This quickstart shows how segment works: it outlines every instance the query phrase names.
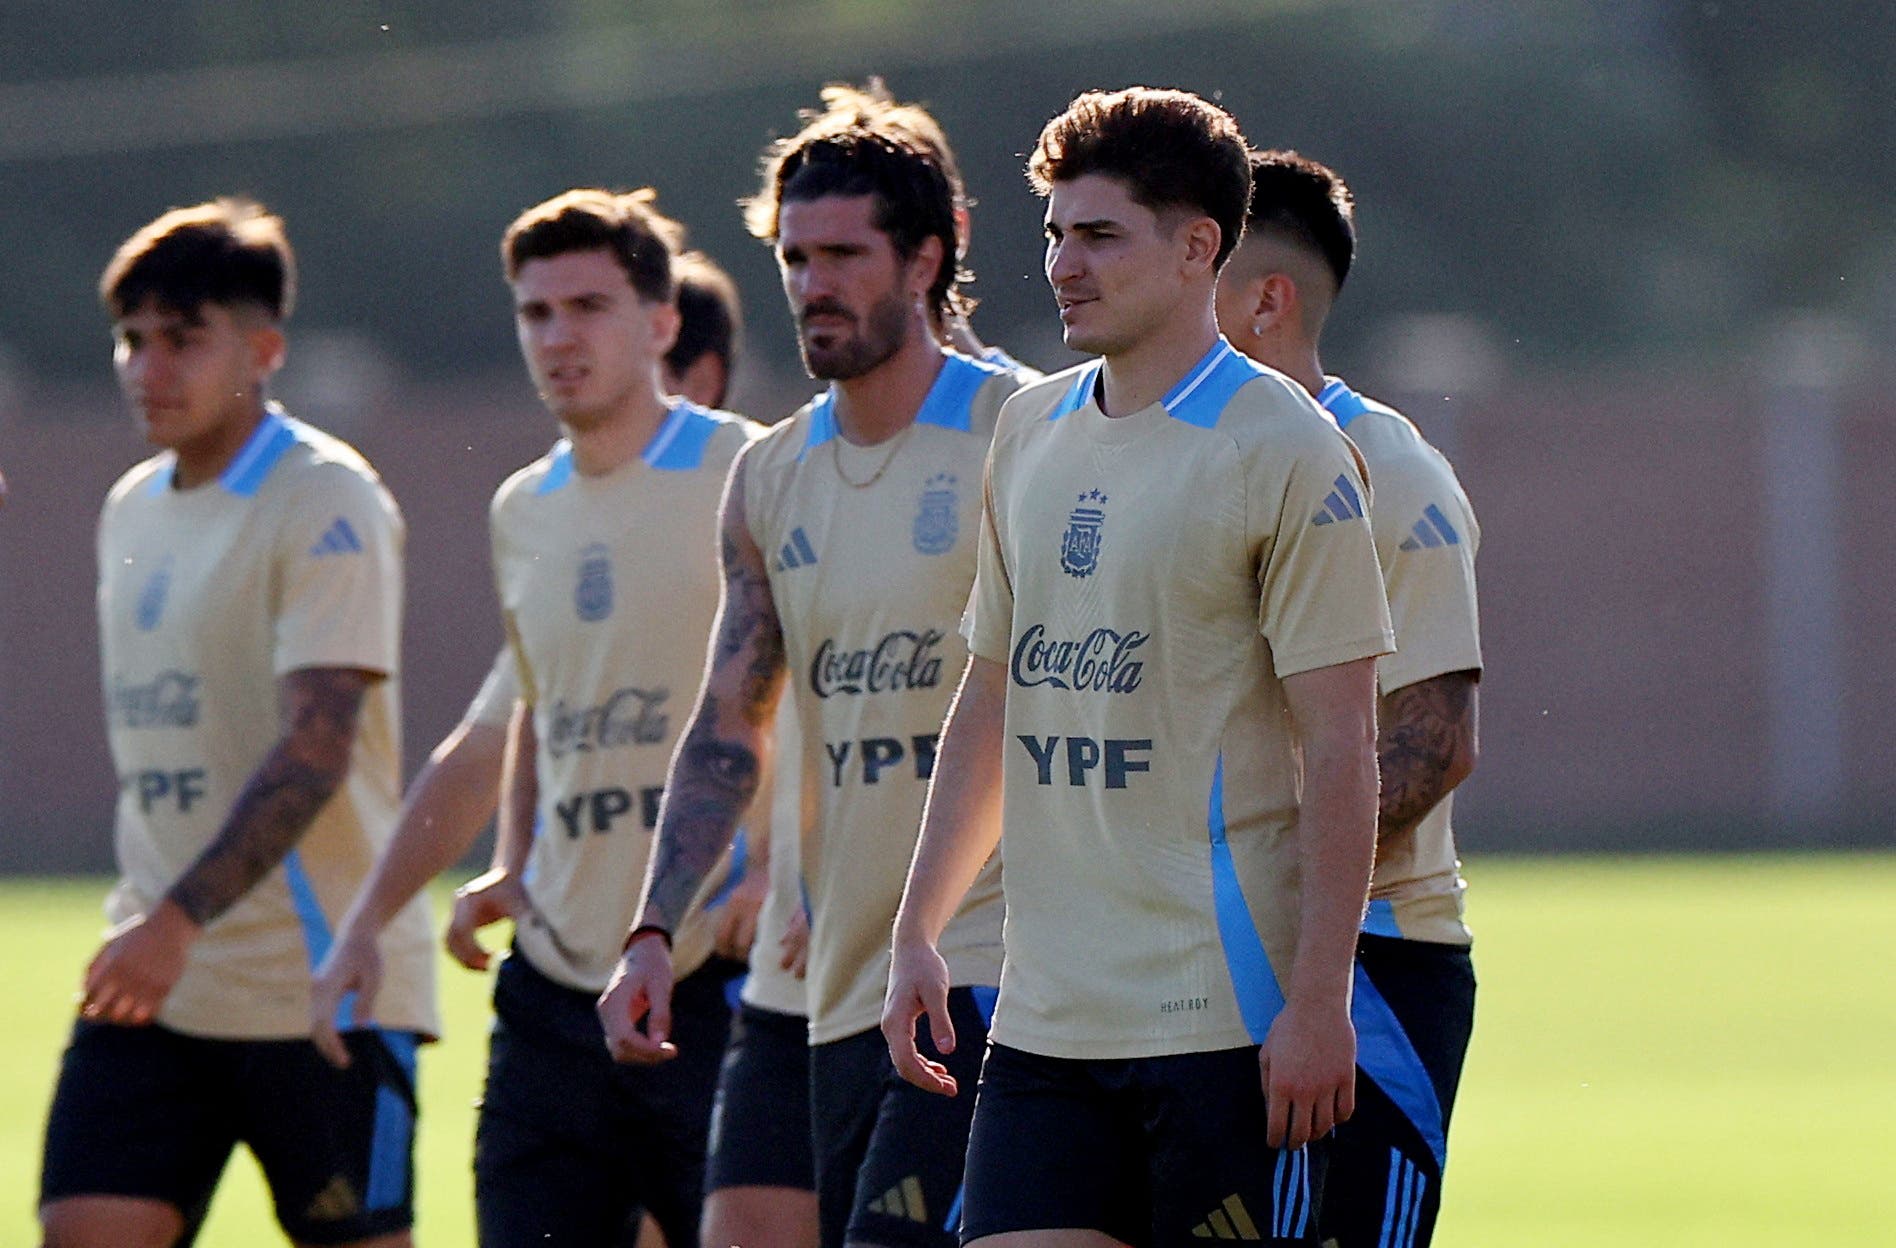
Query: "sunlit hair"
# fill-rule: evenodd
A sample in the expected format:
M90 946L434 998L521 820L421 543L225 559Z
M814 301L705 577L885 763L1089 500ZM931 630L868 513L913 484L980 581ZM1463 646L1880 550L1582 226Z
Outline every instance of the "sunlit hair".
M1254 234L1271 235L1305 250L1324 261L1340 291L1351 268L1355 253L1354 199L1348 185L1331 169L1292 150L1276 149L1251 154L1252 192L1247 228Z
M1220 268L1241 240L1250 188L1249 149L1235 120L1226 111L1188 92L1134 86L1116 92L1085 92L1045 126L1028 163L1028 178L1037 194L1047 196L1055 184L1097 173L1123 182L1134 201L1155 212L1182 207L1210 218L1219 226L1221 237L1213 268Z
M277 322L289 317L295 298L295 260L281 220L255 201L244 197L223 197L200 205L172 209L133 234L120 246L102 273L98 292L108 312L118 320L150 302L195 319L203 304L255 306Z
M728 375L734 366L737 342L742 326L741 304L737 289L729 274L702 252L688 251L678 256L673 269L681 324L677 337L664 362L674 376L681 376L701 357L709 353L721 361Z
M875 226L889 237L897 255L906 262L928 237L939 238L944 258L927 294L931 310L939 316L966 312L970 306L955 287L974 278L959 264L964 242L957 229L956 212L967 204L959 166L939 124L921 105L897 102L880 79L872 78L862 87L834 83L821 90L822 110L801 110L802 130L767 147L762 160L760 191L742 202L747 226L754 237L772 242L778 238L780 209L785 202L814 200L828 196L875 196Z
M624 193L592 188L572 189L525 210L508 228L500 243L506 279L515 280L522 265L533 259L545 259L580 251L608 250L620 264L637 294L649 302L671 301L674 288L673 263L686 235L683 226L658 211L655 191L649 187Z

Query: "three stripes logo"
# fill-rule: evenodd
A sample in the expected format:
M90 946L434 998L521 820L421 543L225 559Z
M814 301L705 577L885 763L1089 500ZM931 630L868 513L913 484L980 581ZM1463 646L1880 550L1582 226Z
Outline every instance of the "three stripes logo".
M1401 542L1398 549L1405 552L1423 549L1432 549L1460 544L1460 535L1436 504L1430 504L1425 508L1422 516L1412 527L1412 535Z
M337 517L316 543L311 547L309 552L312 557L319 557L362 552L363 546L355 531L345 518Z
M1363 518L1365 514L1365 509L1360 495L1346 475L1339 475L1335 480L1322 508L1313 517L1312 525L1319 526Z
M1224 1199L1219 1208L1213 1210L1205 1220L1192 1229L1193 1238L1262 1242L1263 1237L1238 1194L1232 1194Z
M918 1176L911 1175L869 1204L868 1209L872 1212L916 1222L924 1223L929 1221L923 1193Z
M1389 1177L1386 1190L1384 1216L1377 1248L1414 1248L1424 1212L1424 1199L1428 1185L1428 1176L1395 1149L1391 1149Z
M773 561L775 571L784 571L812 565L818 563L818 556L803 529L799 526L793 529L788 540Z

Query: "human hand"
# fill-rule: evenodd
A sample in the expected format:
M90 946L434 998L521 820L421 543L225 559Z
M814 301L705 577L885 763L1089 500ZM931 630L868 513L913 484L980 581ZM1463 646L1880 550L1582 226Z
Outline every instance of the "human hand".
M810 932L810 923L808 913L799 905L793 911L779 940L780 958L780 967L791 972L798 979L804 979L807 973Z
M652 930L633 937L595 1008L603 1028L607 1047L615 1061L636 1064L658 1064L678 1056L676 1046L669 1041L670 1013L674 976L670 948L661 934Z
M491 961L491 953L476 937L477 930L503 919L519 919L531 912L531 903L522 884L507 868L493 868L456 889L451 916L444 935L444 943L448 953L469 970L486 971Z
M114 927L86 970L80 1014L91 1021L140 1026L151 1023L185 969L188 951L201 930L174 902L162 901L148 914L135 916Z
M946 964L932 943L898 941L893 949L889 984L881 1024L892 1062L900 1076L923 1091L949 1096L957 1094L957 1082L944 1065L922 1056L916 1037L916 1020L926 1014L937 1050L945 1055L954 1051L956 1039L948 1011L949 973Z
M1289 1002L1274 1021L1259 1054L1260 1075L1266 1100L1266 1141L1272 1148L1295 1149L1321 1138L1353 1114L1355 1093L1355 1035L1344 1000L1313 1008Z
M351 1058L338 1029L338 1013L345 996L354 992L353 1022L359 1026L372 1020L374 1002L382 980L382 961L374 936L361 937L347 925L312 978L310 1005L311 1039L320 1053L337 1068L348 1068Z

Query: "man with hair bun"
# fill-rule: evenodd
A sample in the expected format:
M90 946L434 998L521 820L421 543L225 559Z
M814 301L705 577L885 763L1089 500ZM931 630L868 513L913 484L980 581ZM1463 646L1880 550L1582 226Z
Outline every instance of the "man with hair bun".
M1359 1034L1357 1112L1336 1134L1322 1211L1323 1237L1346 1248L1428 1245L1438 1216L1448 1124L1473 1023L1475 982L1450 816L1453 789L1474 770L1477 747L1477 692L1481 663L1474 564L1480 527L1451 465L1403 415L1323 373L1319 336L1355 258L1353 194L1336 172L1293 151L1267 151L1252 155L1253 190L1246 238L1221 278L1217 306L1222 331L1244 354L1291 377L1311 393L1361 450L1377 492L1371 519L1399 649L1378 664L1380 793L1376 861L1352 1004Z
M1083 94L1044 128L1029 163L1029 179L1046 200L1046 268L1069 346L1101 357L1022 390L1005 405L989 462L976 582L964 626L973 655L945 729L923 830L898 918L883 1027L896 1068L916 1086L953 1095L960 1077L915 1044L918 1018L940 1039L950 1027L939 938L946 918L998 847L1005 862L1006 957L968 1152L964 1244L1187 1245L1214 1238L1315 1245L1326 1136L1353 1110L1352 954L1367 887L1375 830L1374 671L1391 642L1361 463L1348 440L1296 384L1243 358L1219 335L1213 311L1218 274L1241 239L1250 188L1247 145L1230 115L1188 92L1138 88Z
M291 417L268 397L268 382L283 361L296 272L281 220L248 199L224 199L168 212L127 239L105 269L99 291L113 322L116 375L156 456L126 472L109 494L99 522L99 605L108 733L119 785L115 838L121 876L106 904L113 927L85 973L83 1000L48 1117L39 1214L46 1244L60 1247L188 1243L197 1233L229 1154L241 1140L261 1162L281 1227L293 1242L393 1248L410 1242L416 1042L437 1032L426 907L414 902L391 916L378 1017L337 1020L346 1070L325 1062L310 1041L307 1012L312 970L327 948L333 924L392 830L400 794L398 681L403 525L394 503L367 462L349 446Z
M629 1061L661 1061L686 1051L671 1006L678 923L757 788L786 681L804 745L778 769L795 769L802 798L801 871L809 896L808 1043L811 1131L822 1244L952 1245L960 1217L962 1162L973 1098L931 1098L895 1081L876 1026L887 973L888 937L953 679L966 654L954 631L972 579L979 476L1000 402L1020 384L1011 370L944 348L939 336L957 307L966 196L939 125L874 84L827 87L801 130L766 150L761 189L746 205L751 233L774 245L807 371L829 388L739 457L723 507L725 597L698 704L671 770L657 845L624 956L599 1010L616 1050ZM955 1024L967 1042L950 1060L971 1082L999 969L1001 915L997 863L960 906L946 938Z

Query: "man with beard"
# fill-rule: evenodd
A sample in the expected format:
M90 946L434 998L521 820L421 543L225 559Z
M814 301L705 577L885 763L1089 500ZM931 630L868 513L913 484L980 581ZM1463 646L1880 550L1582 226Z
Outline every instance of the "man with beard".
M961 185L932 125L874 89L829 88L802 130L769 150L761 192L748 205L752 233L774 243L807 370L831 387L737 460L723 509L724 594L704 684L668 780L668 794L637 920L600 1010L612 1047L624 1061L673 1059L673 936L756 789L786 674L806 748L779 767L796 768L803 791L802 871L811 910L808 987L812 1128L823 1244L952 1245L959 1220L959 1189L972 1097L932 1098L896 1081L877 1028L893 920L951 687L967 656L955 629L972 583L981 470L1000 404L1019 384L1013 372L944 349L930 330L955 309ZM942 943L952 981L950 1008L962 1041L953 1054L929 1049L972 1083L999 975L1001 917L998 868L990 865L949 924Z

